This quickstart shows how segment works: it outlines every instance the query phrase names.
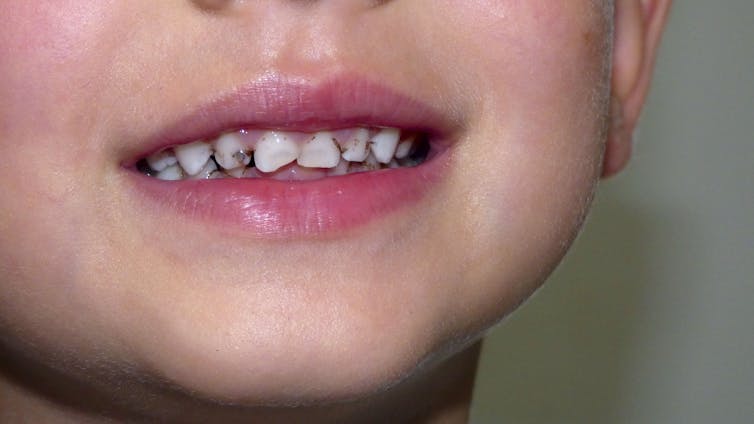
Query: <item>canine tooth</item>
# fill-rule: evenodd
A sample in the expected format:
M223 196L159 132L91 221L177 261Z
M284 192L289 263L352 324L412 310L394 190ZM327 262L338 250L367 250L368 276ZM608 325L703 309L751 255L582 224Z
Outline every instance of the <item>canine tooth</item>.
M311 168L333 168L337 166L340 160L340 151L334 140L332 133L328 132L317 132L314 137L305 143L302 148L297 160L298 165Z
M212 178L212 174L218 170L218 168L214 161L208 160L202 169L195 175L189 178L192 179L208 179Z
M271 131L266 133L262 137L258 142L254 154L255 165L261 172L273 172L285 165L289 164L298 158L300 151L299 146L284 133L280 132Z
M198 141L184 145L175 146L174 149L178 162L187 174L191 175L195 175L199 173L208 161L212 153L211 147L208 143L201 141Z
M232 169L247 166L251 160L251 152L244 145L239 134L235 133L228 133L221 136L212 144L215 151L215 159L220 166L225 169Z
M395 154L398 142L400 138L400 130L395 128L384 128L371 139L371 150L377 160L381 163L385 164L389 163Z
M400 142L397 147L395 154L395 158L399 159L403 159L409 156L413 148L414 144L415 137L411 137L406 139Z
M146 160L151 169L158 172L162 171L171 166L175 165L178 161L174 154L168 149L166 149L155 153L147 157Z
M157 174L155 177L161 180L171 181L175 181L183 179L184 175L183 169L177 164L175 164L164 169Z

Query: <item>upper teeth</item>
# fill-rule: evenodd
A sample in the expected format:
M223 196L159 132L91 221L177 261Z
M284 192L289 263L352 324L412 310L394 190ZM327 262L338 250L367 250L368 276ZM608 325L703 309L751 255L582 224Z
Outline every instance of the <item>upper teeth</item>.
M209 144L202 141L197 141L189 144L176 146L174 149L176 158L184 171L190 175L195 175L199 173L205 165L212 154L212 150Z
M309 134L281 131L239 131L226 133L211 141L198 141L162 150L146 158L146 162L160 179L213 178L225 175L243 177L275 172L295 161L300 168L329 168L328 175L340 175L348 173L350 167L352 171L378 169L383 166L394 167L413 163L409 156L415 148L415 133L402 138L400 129L394 128L371 129L362 127L344 130L325 131ZM354 161L359 163L350 166Z
M327 132L321 132L316 134L313 138L304 144L297 159L298 164L305 167L318 168L332 168L337 166L340 161L340 157L341 153L331 133Z
M272 172L296 160L300 153L300 149L299 145L284 133L280 132L270 131L265 134L258 142L254 154L254 158L256 166L261 172Z

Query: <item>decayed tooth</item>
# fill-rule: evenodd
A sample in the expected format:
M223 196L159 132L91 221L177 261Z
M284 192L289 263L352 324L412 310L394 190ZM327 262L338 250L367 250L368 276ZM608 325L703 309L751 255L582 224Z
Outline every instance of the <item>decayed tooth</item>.
M400 130L395 128L384 128L371 139L371 150L377 160L381 163L386 164L390 162L395 154L398 142L400 138Z
M255 165L261 172L273 172L286 165L294 161L298 158L300 151L299 145L284 133L280 132L271 131L264 134L258 142L254 154Z
M211 179L213 174L218 170L217 166L214 161L208 160L202 169L195 175L189 178L194 179Z
M251 160L251 153L243 143L239 134L235 133L229 133L221 136L212 144L215 151L215 159L219 166L227 170L247 166Z
M394 156L398 159L403 159L409 156L413 149L415 137L413 136L400 142L398 145Z
M156 177L161 180L174 181L183 179L184 175L183 169L177 164L175 164L164 169L157 174Z
M211 147L208 143L201 141L198 141L184 145L175 146L174 149L178 162L186 173L190 175L195 175L199 173L208 161L212 153Z
M146 160L151 169L158 172L162 171L171 166L175 165L178 161L174 154L168 149L166 149L155 153L146 158Z
M356 162L360 162L365 160L369 152L368 146L369 136L369 130L365 128L358 128L350 138L341 144L343 150L342 157L347 161Z
M337 166L328 170L327 175L330 176L336 176L345 175L348 173L349 169L349 161L345 160L340 160Z
M305 143L302 148L297 160L298 165L311 168L333 168L337 166L340 161L340 150L336 144L331 132L317 132L314 137Z

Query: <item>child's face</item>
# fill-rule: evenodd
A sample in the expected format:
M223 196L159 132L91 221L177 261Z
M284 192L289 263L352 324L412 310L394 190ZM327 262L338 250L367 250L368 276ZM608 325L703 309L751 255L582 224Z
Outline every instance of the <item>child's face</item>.
M602 1L585 0L552 1L424 0L376 2L363 0L210 2L168 1L13 0L0 2L0 197L0 342L16 353L59 369L63 374L150 390L166 382L201 396L254 403L312 401L359 396L395 382L425 360L430 362L467 344L536 289L561 258L579 228L599 174L609 93L609 26ZM294 183L265 180L165 182L138 173L131 165L158 148L240 128L302 130L355 128L363 125L403 127L430 133L430 159L417 167ZM323 97L339 97L331 110L323 110Z

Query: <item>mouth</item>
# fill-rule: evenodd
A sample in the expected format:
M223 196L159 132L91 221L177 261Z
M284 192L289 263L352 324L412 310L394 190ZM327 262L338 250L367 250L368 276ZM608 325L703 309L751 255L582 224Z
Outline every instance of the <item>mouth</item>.
M345 232L390 214L414 207L444 179L449 162L451 142L458 129L457 121L424 103L385 86L357 76L339 76L322 81L267 75L210 102L149 139L138 153L123 162L133 188L159 213L176 213L190 220L214 223L223 231L267 238L296 238Z

